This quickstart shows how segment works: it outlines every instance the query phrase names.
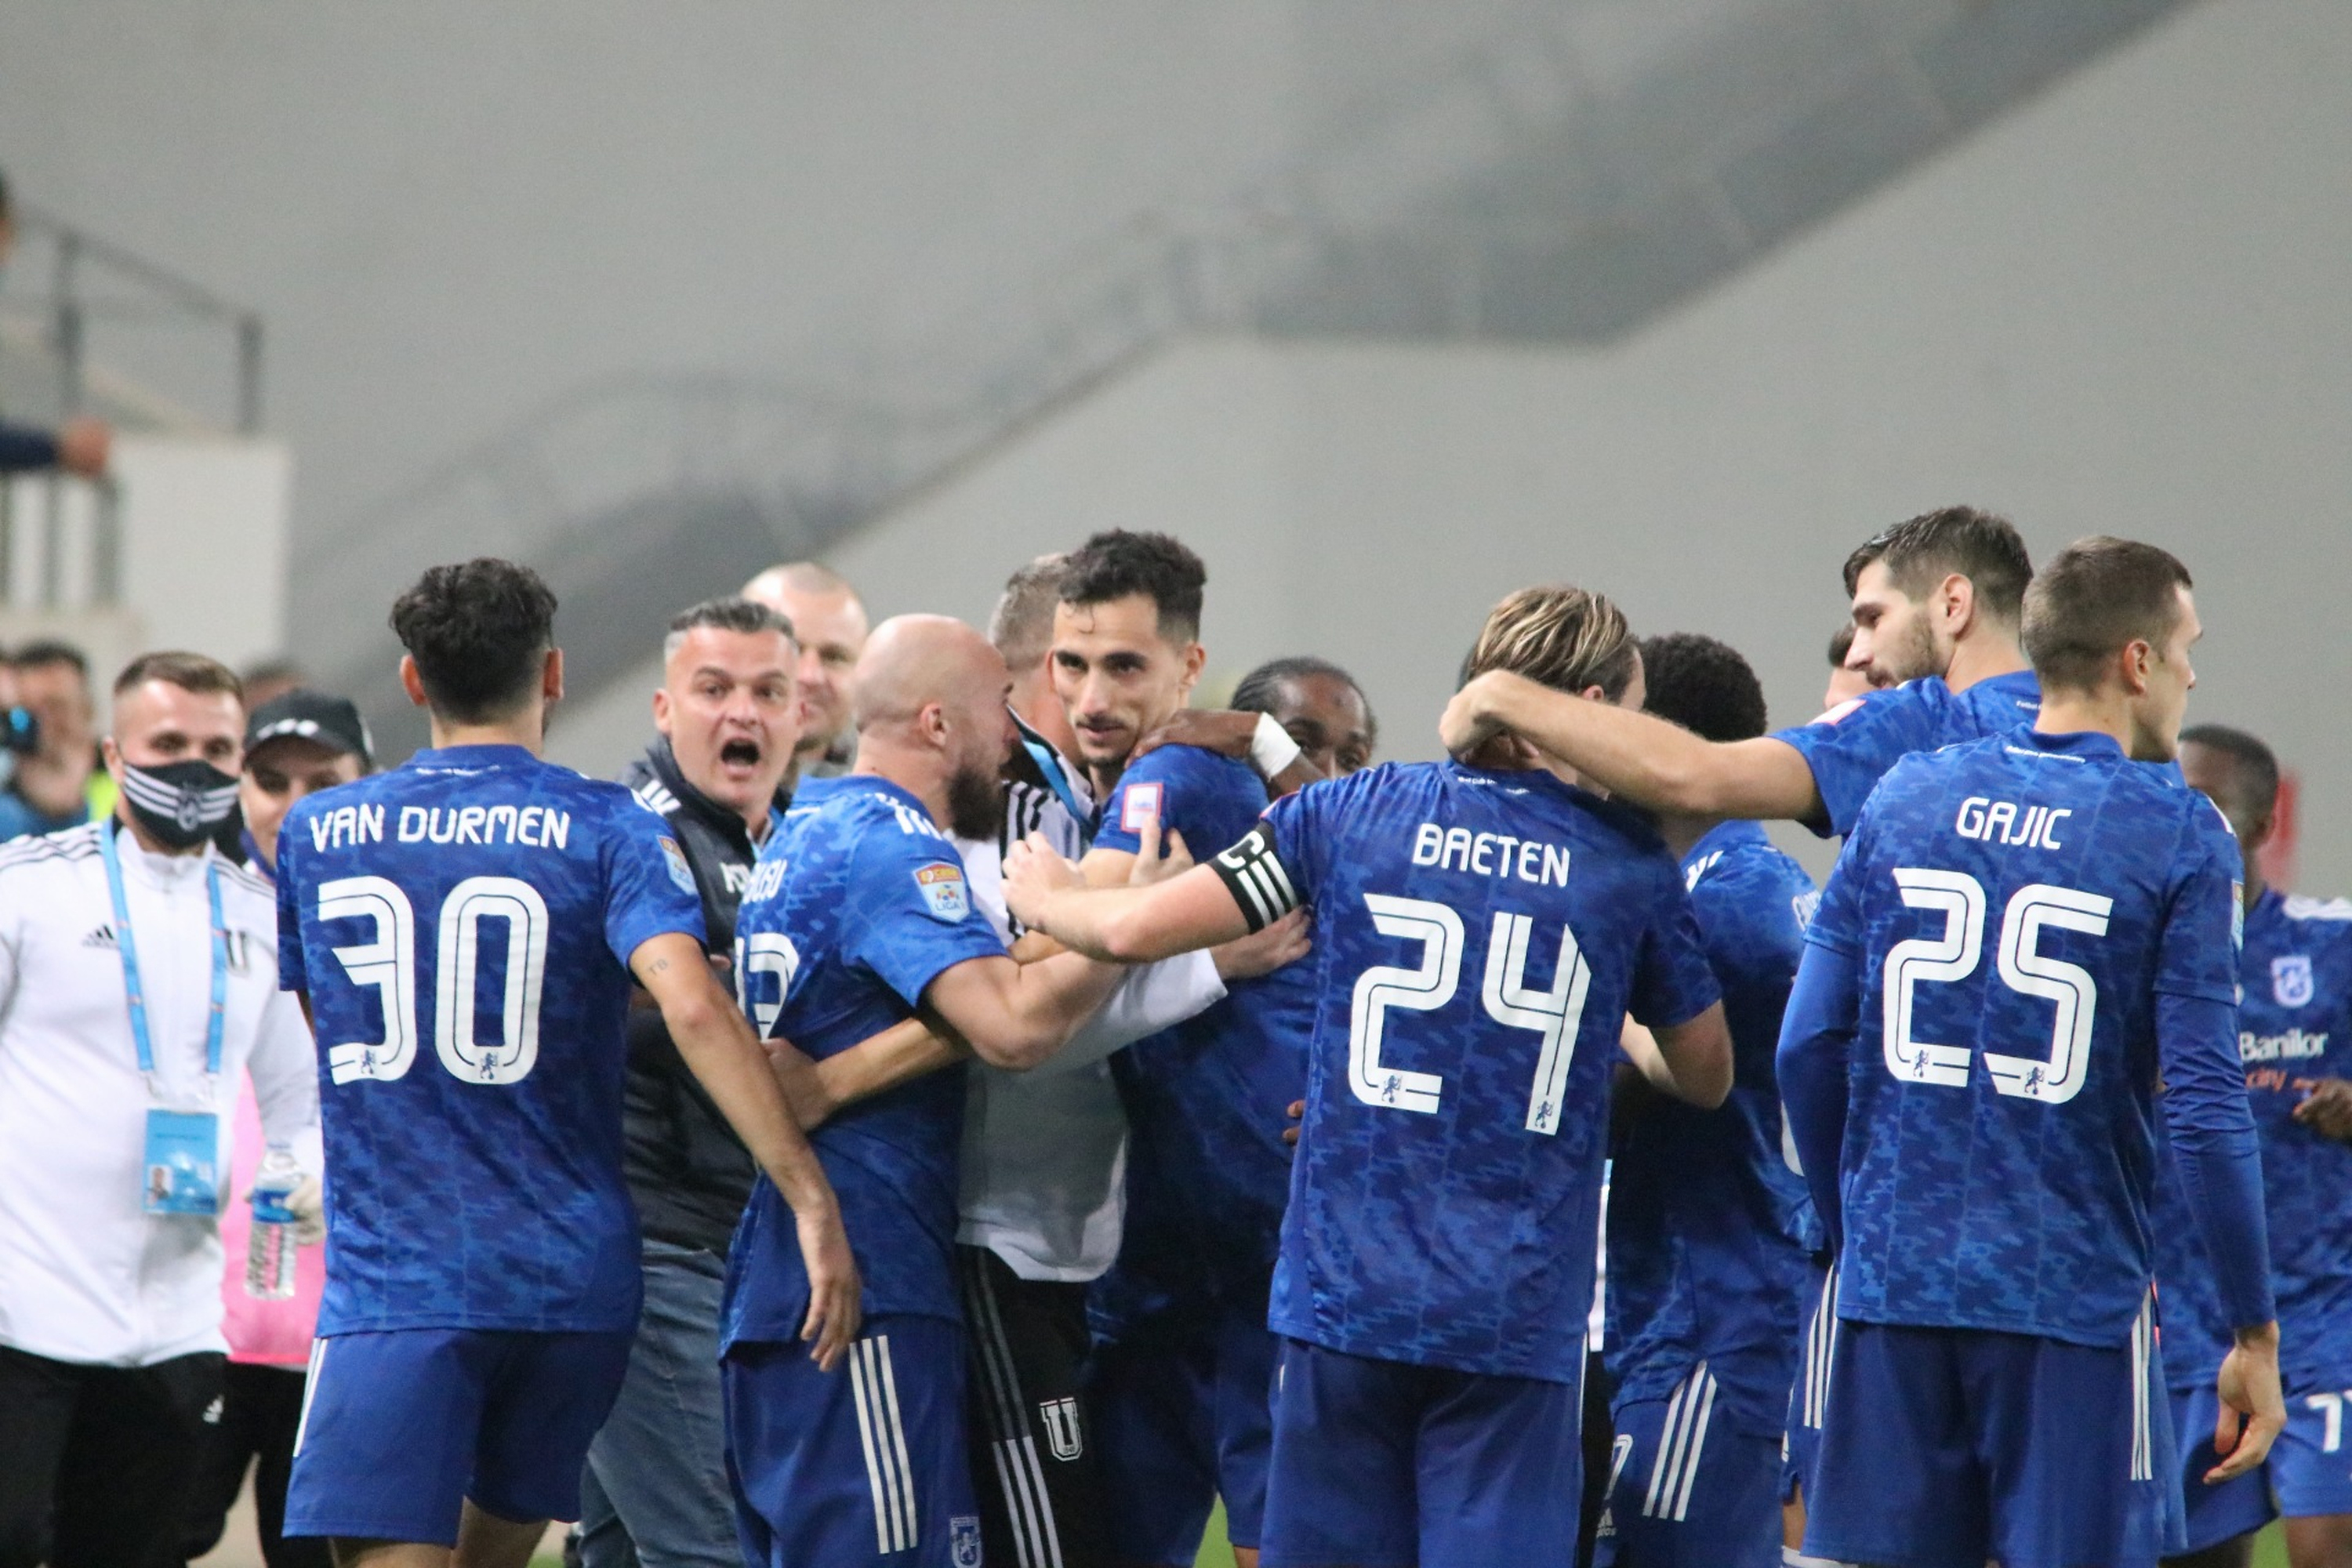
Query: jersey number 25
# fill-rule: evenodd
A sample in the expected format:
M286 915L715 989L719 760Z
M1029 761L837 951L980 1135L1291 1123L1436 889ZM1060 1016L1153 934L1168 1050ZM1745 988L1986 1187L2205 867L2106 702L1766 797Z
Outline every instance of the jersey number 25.
M443 1068L464 1082L510 1085L527 1077L535 1066L550 925L549 912L537 889L513 878L480 876L465 879L452 889L441 905L437 929L435 1045ZM381 994L384 1039L327 1045L331 1080L337 1084L364 1079L389 1080L404 1077L415 1060L418 1045L415 918L405 890L384 878L361 877L328 881L319 887L318 916L321 921L366 919L374 926L372 940L332 950L354 985L374 988ZM478 1041L477 992L483 921L503 921L506 939L503 993L499 1004L499 1044Z

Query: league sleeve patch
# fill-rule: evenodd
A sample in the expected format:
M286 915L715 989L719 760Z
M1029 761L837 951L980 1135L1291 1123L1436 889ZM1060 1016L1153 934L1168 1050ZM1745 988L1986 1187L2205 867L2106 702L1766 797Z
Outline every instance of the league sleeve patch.
M1819 725L1834 726L1861 708L1864 699L1858 696L1844 700L1833 706L1809 721L1809 726Z
M1124 833L1140 834L1144 827L1160 819L1164 787L1159 782L1146 782L1130 785L1123 795L1120 827Z
M935 862L916 869L913 876L929 913L934 918L948 923L961 922L970 914L971 907L967 886L962 871L957 866Z
M659 837L658 841L671 880L681 891L691 894L697 893L697 887L689 866L679 845L672 838L666 835Z

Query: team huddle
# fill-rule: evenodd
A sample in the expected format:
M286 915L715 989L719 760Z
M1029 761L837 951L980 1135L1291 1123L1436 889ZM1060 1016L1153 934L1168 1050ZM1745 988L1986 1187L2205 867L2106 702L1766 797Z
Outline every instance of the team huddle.
M523 1564L550 1520L581 1516L583 1470L627 1382L654 1255L623 1172L623 1077L641 1028L657 1026L759 1173L725 1254L715 1336L725 1478L746 1563L1185 1566L1217 1502L1243 1568L1878 1563L1959 1568L2243 1562L2249 1533L2283 1512L2297 1568L2352 1561L2352 906L2283 896L2252 869L2277 795L2277 763L2251 735L2183 726L2200 626L2188 570L2150 544L2085 539L2034 572L2007 521L1956 507L1891 528L1853 552L1840 676L1861 688L1809 724L1768 733L1761 688L1736 650L1690 633L1638 638L1608 598L1564 585L1513 593L1478 627L1440 728L1448 761L1375 764L1371 708L1343 669L1304 657L1254 671L1225 710L1194 710L1205 572L1176 540L1113 531L1016 573L989 633L926 615L877 626L856 668L854 760L756 803L720 909L667 813L678 782L593 783L538 755L562 674L551 595L527 569L491 560L430 570L393 610L434 743L401 767L303 800L278 837L279 976L315 1024L327 1164L328 1270L285 1531L334 1538L340 1562ZM794 635L769 611L730 599L681 616L668 653L712 665ZM1779 818L1844 841L1821 889L1758 826Z

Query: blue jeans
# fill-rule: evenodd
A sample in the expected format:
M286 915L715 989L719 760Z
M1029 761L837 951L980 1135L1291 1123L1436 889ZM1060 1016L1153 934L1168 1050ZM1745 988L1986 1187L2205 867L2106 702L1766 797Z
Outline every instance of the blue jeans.
M622 1390L610 1417L590 1447L583 1480L579 1553L584 1568L740 1568L742 1562L728 1477L719 1360L719 1325L725 1260L704 1250L647 1239L643 1244L644 1308Z

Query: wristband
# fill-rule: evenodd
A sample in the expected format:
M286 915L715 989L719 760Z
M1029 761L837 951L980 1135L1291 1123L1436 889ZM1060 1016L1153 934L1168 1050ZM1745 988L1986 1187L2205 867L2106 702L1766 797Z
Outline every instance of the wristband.
M1249 750L1251 763L1263 778L1270 783L1289 768L1302 755L1302 748L1271 714L1260 712Z

